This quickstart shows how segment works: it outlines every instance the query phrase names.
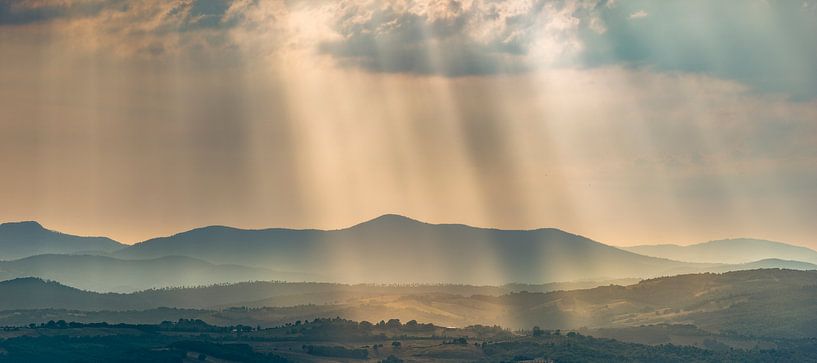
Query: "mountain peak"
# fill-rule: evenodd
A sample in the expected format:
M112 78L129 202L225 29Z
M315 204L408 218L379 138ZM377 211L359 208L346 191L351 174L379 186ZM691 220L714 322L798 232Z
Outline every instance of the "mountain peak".
M410 222L420 222L416 220L402 215L390 213L386 214L384 214L369 221L369 222L378 221L389 221Z
M76 236L44 228L40 223L33 221L0 223L0 260L13 260L35 255L48 254L83 253L110 252L122 248L121 244L106 237L88 237Z
M355 225L350 228L355 228L365 226L388 226L409 225L426 224L426 223L404 216L397 214L384 214L382 215L367 221Z

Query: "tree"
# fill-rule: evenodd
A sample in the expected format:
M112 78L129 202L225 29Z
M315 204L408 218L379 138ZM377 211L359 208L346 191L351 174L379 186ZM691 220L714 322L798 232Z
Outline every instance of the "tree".
M401 363L404 361L393 355L389 355L387 358L379 362L384 363Z

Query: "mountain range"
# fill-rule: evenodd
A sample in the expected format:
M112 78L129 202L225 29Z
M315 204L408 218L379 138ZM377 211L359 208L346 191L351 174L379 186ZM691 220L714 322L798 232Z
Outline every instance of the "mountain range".
M664 256L644 246L621 249L557 229L511 230L472 227L460 224L429 224L398 215L388 214L351 227L337 230L291 229L279 228L251 230L220 226L204 227L170 236L151 239L130 246L102 237L78 237L47 230L35 222L7 223L0 226L0 260L14 260L0 262L0 279L31 276L51 279L88 290L126 292L155 287L200 285L257 280L318 281L352 283L446 283L498 285L514 282L526 283L656 277L699 272L719 272L758 268L786 268L808 270L817 267L805 261L816 251L773 242L764 243L712 242L705 244L723 258L697 262L678 255Z
M282 270L312 272L334 277L332 281L347 282L414 283L455 283L500 284L510 282L528 282L532 283L616 277L637 277L671 273L689 268L692 264L639 255L556 229L506 230L479 228L456 224L430 224L395 215L386 215L345 229L331 231L280 229L246 230L224 227L206 227L168 237L156 238L124 248L111 254L116 258L137 259L182 255L220 264L237 264Z
M765 240L742 238L710 241L686 246L669 244L651 245L644 245L621 248L639 254L681 261L704 263L719 263L738 264L771 258L786 260L795 260L817 264L817 251L804 247L778 242Z

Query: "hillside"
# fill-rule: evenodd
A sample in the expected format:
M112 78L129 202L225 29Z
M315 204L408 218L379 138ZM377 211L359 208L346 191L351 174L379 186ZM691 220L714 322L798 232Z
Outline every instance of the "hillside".
M445 283L498 284L513 282L536 283L590 279L657 276L670 273L698 271L705 266L643 256L556 229L516 230L487 229L454 224L430 224L395 215L386 215L349 228L331 231L279 229L245 230L226 227L206 227L167 237L152 239L115 252L115 257L133 259L183 255L219 264L238 264L280 270L316 273L332 277L334 282Z
M173 256L142 260L124 260L103 256L81 255L39 255L12 261L0 261L0 281L21 277L37 277L60 282L64 284L82 289L103 292L128 292L153 288L168 287L209 285L217 283L232 283L244 281L275 280L302 281L319 279L315 276L234 265L217 265L189 257Z
M109 253L121 249L124 245L105 237L84 237L71 235L49 230L36 222L16 222L0 224L0 260L12 260L42 254Z
M33 279L21 279L0 283L0 296L14 297L0 300L0 310L57 308L83 310L111 310L148 309L159 306L200 307L206 303L217 305L219 299L207 299L235 294L233 303L223 304L224 310L196 313L197 317L216 324L274 325L299 320L338 316L350 319L375 321L391 318L429 322L445 326L491 325L496 324L515 329L537 325L547 329L618 328L657 324L692 324L711 332L735 332L746 335L789 337L817 337L817 271L765 269L713 274L692 274L647 280L628 286L610 285L588 289L545 292L518 292L499 295L471 294L476 290L443 286L395 288L364 285L349 287L350 297L337 290L336 301L331 301L331 290L320 284L244 285L236 289L228 286L150 291L131 294L100 294L82 291ZM264 304L262 298L257 305L243 303L236 292L240 290L261 291L255 297L267 295L271 304ZM95 314L52 311L42 319L68 316L78 321L93 321ZM38 314L18 311L0 314L0 325L6 319L19 322L22 314ZM316 298L317 306L289 300L296 296ZM135 314L149 319L152 313L122 313L128 316ZM160 311L162 318L167 319L167 311ZM288 302L296 306L283 306Z
M705 272L724 272L744 270L765 269L770 269L775 268L779 269L802 270L817 270L817 265L811 263L798 261L777 259L775 258L770 258L747 263L730 265L721 265L707 268Z
M738 238L712 241L686 246L668 244L660 245L645 245L621 248L632 252L644 255L670 259L680 261L703 263L716 263L739 264L765 259L775 259L801 261L817 264L817 251L804 247L784 243L765 240Z
M133 298L129 299L125 295L110 293L103 294L85 291L70 287L51 281L46 281L36 278L19 278L0 282L0 306L1 310L18 309L47 309L57 307L66 309L89 310L104 310L108 309L121 310L144 308L144 303Z
M622 280L596 282L556 283L536 285L525 285L515 284L498 286L448 285L381 285L361 284L353 285L330 283L302 282L280 282L258 281L195 287L150 289L131 293L101 294L65 286L59 283L36 278L19 278L3 282L9 286L29 286L38 291L53 291L50 295L57 296L67 291L95 296L106 296L105 302L110 304L102 309L107 310L119 310L122 306L144 309L164 307L206 309L240 306L258 306L279 307L314 304L336 304L390 296L404 296L447 293L465 296L478 295L497 296L519 291L542 292L593 287L616 283L632 283L638 281ZM64 305L62 299L55 299L36 305L40 308L94 310L70 305ZM13 299L5 301L0 300L0 310L25 309L25 305L20 304ZM150 260L158 264L175 258ZM9 295L23 290L8 290ZM0 287L0 295L8 292Z

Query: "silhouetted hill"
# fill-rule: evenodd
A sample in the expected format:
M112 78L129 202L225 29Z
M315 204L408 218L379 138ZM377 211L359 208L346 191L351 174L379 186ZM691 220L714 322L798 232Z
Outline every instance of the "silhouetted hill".
M698 271L702 266L643 256L599 243L586 238L556 229L506 230L479 228L456 224L430 224L395 215L386 215L345 229L331 231L282 229L245 230L219 226L201 228L171 236L153 239L127 247L114 254L121 258L153 258L175 255L182 255L222 264L237 264L282 270L309 272L333 277L333 281L350 282L431 282L497 284L512 282L534 283L588 279L655 276L678 271L687 272Z
M108 253L122 248L124 245L105 237L83 237L66 234L46 229L37 222L14 222L0 224L0 260L10 260L42 254L102 253Z
M37 278L19 278L0 282L0 309L6 310L15 309L45 309L57 307L66 309L89 310L104 310L108 309L123 310L146 307L136 299L129 299L124 295L109 293L103 294L85 291L70 287L51 281L47 281Z
M102 294L116 297L123 300L110 300L111 305L106 308L115 310L120 306L138 306L143 309L165 307L202 309L241 306L263 307L268 306L278 307L313 304L334 304L368 298L375 298L385 296L400 296L447 293L466 296L475 295L491 295L496 296L519 291L546 292L562 289L583 288L604 285L614 282L631 284L631 280L619 280L607 282L556 283L536 285L475 286L471 285L381 285L361 284L353 285L330 283L258 281L187 287L151 289L125 294ZM44 282L38 278L23 277L16 280L27 281L34 286L39 286L36 282ZM58 299L49 302L51 308L68 308ZM147 260L152 263L171 262L174 258ZM53 281L48 281L49 286L65 286ZM0 310L5 309L0 301ZM0 288L0 294L5 292Z
M535 283L661 276L685 273L714 272L758 268L812 269L813 265L777 259L741 264L689 263L644 256L609 246L556 229L510 230L479 228L458 224L428 224L397 215L385 215L348 228L330 231L282 229L246 230L221 226L204 227L172 236L153 239L108 253L120 244L104 238L77 237L47 230L35 222L1 224L0 236L15 241L0 247L17 248L15 256L25 249L30 253L44 249L64 251L75 256L32 256L16 261L0 262L0 278L37 276L96 291L130 291L152 287L195 285L255 280L397 283L456 283L497 285L514 282ZM80 251L89 249L114 257L92 257Z
M300 274L280 272L259 268L254 268L235 265L216 265L190 257L172 256L142 260L122 260L104 256L82 255L39 255L12 261L0 261L0 280L32 276L56 281L82 289L104 292L127 292L162 287L195 286L245 281L274 280L304 281L317 279L317 277Z
M765 269L777 268L779 269L802 270L817 270L817 265L807 262L786 260L771 258L747 263L743 264L727 265L706 269L710 272L723 272L744 270Z
M711 241L687 246L667 244L661 245L648 245L625 247L623 249L639 254L681 261L707 263L719 263L738 264L765 259L776 259L802 261L812 263L817 263L817 251L804 247L766 240L740 238Z

